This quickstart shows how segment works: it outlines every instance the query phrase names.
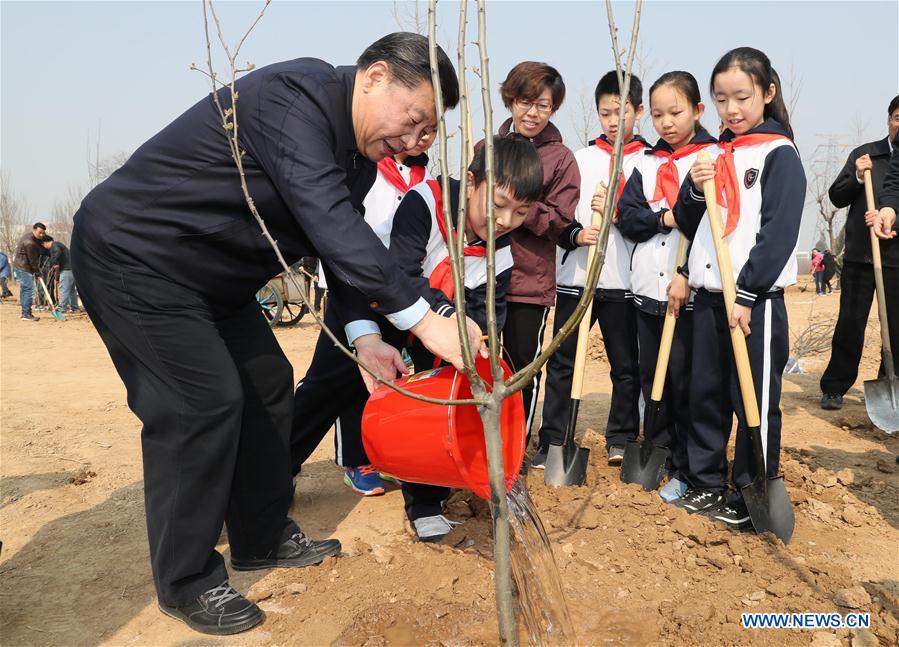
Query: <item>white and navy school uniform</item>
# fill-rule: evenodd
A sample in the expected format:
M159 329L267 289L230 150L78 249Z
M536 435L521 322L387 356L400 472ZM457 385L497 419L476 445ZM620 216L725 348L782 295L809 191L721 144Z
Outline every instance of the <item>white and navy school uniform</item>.
M639 430L639 383L637 337L630 282L630 259L634 246L622 236L617 226L613 224L610 230L604 265L600 274L592 308L591 323L599 322L611 370L612 396L606 433L607 445L621 445L636 438ZM612 160L610 142L603 136L574 154L579 167L581 179L580 196L573 223L558 239L556 270L557 295L554 322L555 335L574 310L583 291L587 267L587 247L579 247L576 242L577 233L592 222L591 202L598 181L603 181L608 187ZM539 439L540 445L561 444L568 422L571 384L578 337L576 332L569 336L547 363L546 391ZM649 144L638 137L626 144L621 173L625 181ZM624 181L619 180L619 193L623 189Z
M723 200L722 217L730 219L724 230L731 257L737 292L736 302L751 308L751 334L746 338L757 400L760 408L761 432L768 477L778 474L781 430L781 381L789 350L789 332L783 289L796 282L797 266L795 256L807 183L797 149L779 122L770 119L739 138L726 129L718 142L724 151L716 159L716 168L725 167L726 151L733 147L732 193ZM736 488L749 484L756 472L734 362L717 261L703 196L689 179L682 187L673 213L681 231L693 240L689 262L689 283L695 291L691 390L689 395L692 425L688 439L689 479L697 488L722 492L726 489L727 467L726 448L732 425L732 415L737 413L738 425L733 473ZM730 208L739 199L739 216Z
M680 186L689 173L699 150L713 145L717 141L701 126L690 143L676 151L663 139L638 159L618 204L618 229L625 238L636 245L631 260L631 280L639 345L639 365L641 389L646 403L650 401L663 324L668 303L667 290L676 273L677 253L681 236L679 231L665 227L661 219L676 201ZM673 472L687 476L686 442L690 424L689 405L690 362L692 350L692 297L679 314L668 364L662 402L654 431L654 442L671 450L670 466Z
M317 342L312 361L306 374L297 385L294 396L294 413L291 437L291 458L294 475L317 447L333 424L335 428L335 462L343 467L356 467L369 464L361 439L361 417L368 394L355 363L344 356L327 336L321 333ZM428 159L426 154L397 163L391 157L378 163L377 178L363 201L365 222L372 228L384 245L388 246L394 215L404 195L412 184L430 177L426 169ZM386 338L390 336L403 337L383 317L377 316L367 323L372 333L379 330ZM352 333L354 326L340 320L336 308L328 307L325 314L325 323L334 331L349 329L347 333ZM319 266L320 287L328 287L324 272ZM360 335L366 330L355 328Z
M420 290L421 294L437 314L448 317L455 313L453 302L435 283L435 275L449 255L445 238L438 219L444 219L439 203L443 200L438 180L423 183L411 188L397 211L391 233L390 252L400 268ZM465 243L465 276L466 316L471 317L482 329L486 331L486 294L487 274L485 241L479 239ZM450 493L449 488L424 484L403 483L402 487L407 515L410 520L442 514L442 503ZM506 318L506 297L513 267L510 234L496 239L496 327L500 330ZM417 372L434 366L435 358L416 338L408 348ZM458 199L461 182L451 178L449 182L451 216L458 226ZM464 222L457 231L465 231Z

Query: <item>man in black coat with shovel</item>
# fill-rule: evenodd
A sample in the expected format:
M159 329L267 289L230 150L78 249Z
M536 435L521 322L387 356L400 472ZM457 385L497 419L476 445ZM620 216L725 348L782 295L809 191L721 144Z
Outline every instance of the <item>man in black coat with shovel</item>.
M71 255L83 302L127 388L129 405L143 423L144 488L151 561L161 611L203 633L228 634L246 630L263 620L260 609L231 588L222 556L215 549L223 524L227 526L232 567L239 570L305 566L341 552L339 540L310 540L286 514L293 498L288 444L292 410L292 370L261 312L254 293L281 269L247 207L218 111L208 95L139 148L126 164L85 198L75 218ZM362 200L374 181L377 160L413 147L437 122L426 37L396 32L367 47L355 66L335 67L316 59L298 59L264 67L239 79L239 130L249 191L289 264L313 254L326 262L333 306L342 310L344 322L360 318L352 313L377 310L399 329L409 330L436 354L461 367L456 323L433 313L359 214ZM354 339L356 354L388 380L404 367L401 356L375 333ZM458 102L458 83L451 64L442 49L437 56L445 107ZM227 108L231 95L224 89L218 95ZM470 330L475 348L481 330Z
M832 340L831 359L820 380L822 410L842 409L844 395L855 382L863 350L865 334L875 290L875 282L869 229L864 219L867 208L863 175L870 170L876 204L884 214L899 198L899 190L889 188L899 186L899 173L889 171L899 164L896 138L899 131L899 95L888 104L888 137L862 145L853 151L829 190L830 201L837 207L849 207L845 228L845 250L840 282L840 309ZM899 245L899 239L881 235L880 246L891 347L895 353L899 346ZM888 173L897 175L891 186L887 179ZM894 226L895 221L887 226L884 233Z

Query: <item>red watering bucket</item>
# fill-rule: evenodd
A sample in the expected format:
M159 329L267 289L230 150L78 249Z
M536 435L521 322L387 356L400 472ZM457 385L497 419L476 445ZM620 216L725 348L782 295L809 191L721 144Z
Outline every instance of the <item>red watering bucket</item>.
M482 423L475 405L446 406L424 402L407 397L382 385L371 395L365 408L362 421L363 443L371 463L381 471L392 475L403 481L423 483L470 490L482 498L490 499L485 441ZM504 400L500 420L506 490L512 487L518 477L525 451L525 416L520 392ZM467 377L450 366L444 366L400 379L395 384L415 393L441 399L468 399L473 397ZM476 370L488 386L492 386L489 361L479 357L476 362ZM504 377L508 378L512 373L503 362Z

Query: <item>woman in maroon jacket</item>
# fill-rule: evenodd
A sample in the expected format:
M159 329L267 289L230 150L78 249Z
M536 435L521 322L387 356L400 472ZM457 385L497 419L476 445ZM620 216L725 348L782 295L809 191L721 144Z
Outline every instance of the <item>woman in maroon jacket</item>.
M536 147L544 168L544 185L541 197L532 207L523 225L513 232L512 250L514 266L507 297L507 317L502 333L504 347L516 370L533 361L541 350L548 311L554 305L556 246L557 237L572 223L579 197L580 175L572 152L563 144L560 132L549 120L562 104L565 94L564 82L558 71L545 63L523 62L514 67L500 86L503 102L513 115L500 126L499 134L503 136L522 136L531 140ZM541 376L538 372L530 386L522 391L529 439Z

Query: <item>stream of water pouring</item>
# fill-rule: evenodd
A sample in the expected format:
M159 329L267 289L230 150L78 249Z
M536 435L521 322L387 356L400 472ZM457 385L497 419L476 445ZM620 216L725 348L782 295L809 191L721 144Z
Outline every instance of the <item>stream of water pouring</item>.
M576 635L564 595L560 577L545 530L524 484L520 478L508 493L511 531L511 555L513 575L518 589L520 605L531 644L539 646L567 646L575 644Z

